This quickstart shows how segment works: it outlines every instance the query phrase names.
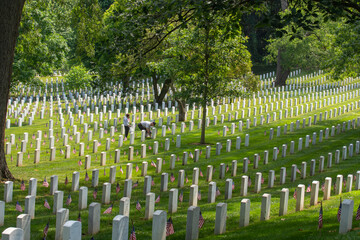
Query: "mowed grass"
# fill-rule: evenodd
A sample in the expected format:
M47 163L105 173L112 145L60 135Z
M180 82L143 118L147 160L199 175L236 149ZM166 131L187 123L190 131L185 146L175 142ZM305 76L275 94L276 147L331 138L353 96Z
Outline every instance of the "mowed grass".
M140 131L136 128L137 136L134 146L133 175L133 182L139 181L139 187L133 189L131 201L130 221L134 224L138 239L151 239L152 220L145 220L145 196L143 192L144 178L135 169L136 163L141 170L142 160L149 163L148 174L153 177L155 184L152 189L156 196L160 195L161 199L155 206L155 210L168 210L168 192L160 192L161 174L155 174L155 168L150 165L151 160L155 162L157 157L166 161L162 168L162 172L173 173L177 179L169 184L168 189L177 188L178 171L184 168L189 180L179 192L183 191L185 202L179 203L178 212L171 215L174 225L175 233L167 239L184 239L186 232L186 218L193 167L199 167L204 175L199 180L199 188L203 197L198 203L205 220L204 228L200 229L199 239L240 239L244 238L255 239L350 239L359 237L358 223L355 219L356 210L360 202L358 190L338 196L332 196L330 200L323 202L324 212L324 226L322 230L317 230L320 205L310 207L310 193L306 193L305 211L295 212L296 201L292 197L297 184L303 184L307 187L314 180L320 181L320 185L325 182L325 177L332 177L333 185L338 174L342 174L346 180L347 174L355 174L360 168L359 154L335 164L335 156L333 156L333 168L326 168L322 173L318 173L318 161L320 156L325 156L325 167L327 162L327 154L350 144L359 140L360 128L347 130L325 140L325 129L359 117L360 109L315 124L290 132L290 123L318 114L354 101L349 100L343 103L327 107L291 118L279 120L247 129L244 125L242 133L237 129L233 135L228 130L226 138L222 136L223 125L231 126L226 120L222 125L218 117L218 124L213 127L212 122L206 130L206 141L211 147L211 159L205 159L205 145L196 145L200 138L200 131L197 127L197 117L194 121L194 130L189 133L189 112L186 131L181 134L182 143L181 148L175 148L176 135L172 135L168 129L166 137L161 137L161 127L155 140L159 142L159 154L154 155L148 146L153 146L154 139L147 139L147 158L140 159ZM107 163L105 167L100 167L100 152L105 151L105 139L110 137L109 133L105 134L97 153L92 153L92 141L88 142L86 133L80 140L85 143L85 154L92 157L91 169L87 171L90 181L85 181L86 170L78 165L79 158L85 163L85 157L78 157L79 147L73 140L68 140L71 146L71 159L66 159L60 153L60 148L64 149L60 135L59 121L54 108L54 127L55 144L57 149L55 161L49 162L49 141L45 138L45 145L41 144L41 159L39 164L33 164L35 141L32 137L38 129L48 133L48 112L45 119L40 120L37 114L33 126L14 127L15 119L12 119L12 127L6 131L6 135L15 134L19 150L13 144L12 149L13 160L7 155L8 164L15 177L13 203L6 203L5 224L0 230L16 225L16 218L19 213L14 209L17 200L24 209L25 196L27 195L28 180L33 177L38 179L35 217L32 221L31 228L32 239L41 239L46 222L50 221L48 239L55 239L55 215L43 206L45 199L53 206L53 198L46 187L42 186L42 182L45 177L50 182L51 175L59 175L59 189L64 192L64 206L70 210L70 220L76 220L80 211L82 222L83 239L91 239L92 236L87 234L88 222L88 210L78 211L78 192L71 192L71 178L74 171L80 171L80 186L85 186L89 188L88 203L101 202L102 184L109 181L109 166L117 166L116 184L112 184L111 199L114 207L112 214L101 214L101 231L93 239L111 239L112 220L119 212L119 201L123 194L127 157L124 152L128 153L129 141L126 141L121 149L121 164L114 164L114 151L117 147L120 131L115 133L115 142L111 142L111 150L107 151ZM251 177L252 181L247 198L251 200L250 226L239 229L240 201L246 197L240 197L240 185L242 173L243 157L248 157L251 162L247 175ZM353 231L344 236L338 234L339 224L336 217L340 198L355 200ZM227 228L225 235L214 235L216 203L227 202ZM213 178L222 193L213 204L207 204L208 184L206 180L206 167L211 164L216 169ZM19 135L22 140L24 131L29 133L29 141L27 145L30 155L30 160L25 153L23 167L16 167L16 152L20 150ZM261 196L265 193L271 194L271 218L265 222L260 222ZM288 215L278 217L281 188L290 188ZM299 179L299 173L295 182L290 182L292 163L300 167L303 161L307 162L307 179ZM194 153L195 148L203 149L199 162L195 163L189 157L187 165L182 166L182 152L187 151ZM309 148L304 148L305 136L316 132L319 136L319 130L324 130L323 143L310 144ZM96 168L100 170L100 175L97 199L93 199L92 194L94 189L91 184L91 170ZM226 178L232 178L236 184L232 199L224 200L225 182ZM265 181L259 194L253 192L256 172L262 172ZM275 170L276 179L274 188L267 188L269 170ZM273 140L269 141L269 128L282 127L281 137L276 137L276 132ZM219 179L219 166L222 162L230 167L224 179ZM287 168L286 185L279 184L281 166ZM179 157L174 170L169 170L170 154L174 154ZM233 178L230 174L232 159L238 161L237 175ZM316 159L316 176L309 177L311 159ZM253 160L255 152L261 156L258 169L253 169ZM281 144L288 144L287 157L281 158ZM278 159L272 162L273 147L280 148ZM221 142L223 147L219 156L215 155L216 142ZM269 150L269 164L263 165L264 150ZM233 142L231 152L225 153L227 138ZM238 136L242 139L241 150L235 150L235 143ZM170 151L164 152L165 138L170 138ZM295 141L295 154L289 155L290 141ZM250 147L244 147L245 134L250 134ZM297 151L299 137L303 138L303 151ZM69 206L65 205L67 194L71 194L72 202ZM25 180L26 190L20 191L20 180ZM122 189L118 195L115 190L117 181ZM138 200L143 208L138 212L135 206ZM81 127L77 115L74 115L76 126ZM286 123L288 127L287 135L283 134L283 127ZM111 205L102 205L101 210L103 212ZM180 124L177 124L176 134L180 134ZM98 139L99 133L93 133L93 139ZM319 191L319 201L323 196L323 191ZM70 182L65 186L65 176ZM123 175L120 171L120 165L124 171ZM67 122L66 128L72 129ZM72 153L74 146L77 154ZM239 120L232 120L236 125ZM0 191L3 196L3 186ZM65 113L65 122L68 117ZM245 123L247 118L241 120ZM29 148L32 141L33 147ZM117 115L113 112L113 118Z

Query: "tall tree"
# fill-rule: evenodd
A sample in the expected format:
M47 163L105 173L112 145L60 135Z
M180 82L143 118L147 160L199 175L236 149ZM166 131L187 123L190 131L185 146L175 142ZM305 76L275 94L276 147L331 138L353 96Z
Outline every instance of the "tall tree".
M12 75L12 67L14 59L14 55L16 40L18 36L22 10L25 2L25 0L2 0L0 3L0 51L0 179L14 179L8 168L5 156L5 145L4 147L7 106Z

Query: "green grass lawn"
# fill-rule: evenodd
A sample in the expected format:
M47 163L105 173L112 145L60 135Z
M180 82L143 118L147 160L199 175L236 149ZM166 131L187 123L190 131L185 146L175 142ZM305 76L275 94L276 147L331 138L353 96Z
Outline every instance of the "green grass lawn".
M237 127L235 134L228 132L226 137L221 136L224 124L230 128L231 123L225 121L222 125L218 114L218 124L214 127L212 122L206 130L206 141L211 147L211 159L205 159L205 145L196 145L200 138L200 131L197 127L197 118L194 119L194 130L189 132L190 111L188 115L185 133L181 134L182 143L180 148L175 148L176 135L172 136L168 129L165 137L161 137L160 127L156 139L159 143L159 154L155 155L147 147L147 158L140 159L140 132L137 128L137 137L134 144L135 152L139 151L139 155L134 154L133 167L133 181L139 181L139 186L132 191L130 221L134 223L137 239L151 239L152 220L145 220L145 196L143 192L144 178L135 169L136 163L141 168L142 161L148 161L148 174L153 177L155 184L152 189L156 196L161 195L161 201L155 205L155 210L168 210L168 192L160 192L160 184L161 174L155 174L155 168L149 164L157 158L165 159L165 163L162 167L162 172L174 173L176 179L173 183L169 181L168 189L177 188L178 171L184 169L189 179L182 190L184 194L184 203L179 203L178 212L172 215L175 233L167 239L184 239L186 230L186 218L193 167L199 167L205 176L198 179L202 197L198 204L205 219L204 227L200 231L199 238L204 239L312 239L351 239L359 236L358 223L355 219L356 209L360 203L359 190L341 194L342 199L351 199L355 200L353 231L344 236L338 234L339 224L336 217L340 196L332 196L330 200L323 202L324 220L323 229L317 230L320 205L310 207L310 193L306 193L305 211L295 212L296 201L292 196L297 184L303 184L307 187L314 180L320 181L320 185L325 182L325 177L331 177L334 184L337 174L342 174L346 180L347 174L355 174L360 168L359 154L337 164L333 155L333 168L326 168L327 154L350 144L359 140L360 128L348 130L326 140L324 135L323 143L310 144L309 148L304 148L305 136L323 130L352 119L360 117L360 109L343 114L304 128L290 132L290 123L317 114L342 106L360 99L359 97L294 117L275 121L247 129L243 126L243 131L239 132ZM60 148L64 149L60 135L60 124L55 112L56 108L54 105L54 128L55 144L57 149L55 161L49 162L49 142L47 138L45 145L41 145L41 159L39 164L33 164L35 141L32 137L39 129L48 134L47 122L50 118L41 119L36 115L33 126L27 126L27 120L21 128L15 126L15 119L11 118L12 127L6 131L6 135L15 134L19 150L13 144L12 149L13 161L8 154L7 161L11 171L15 175L13 203L6 203L5 224L0 230L16 226L16 216L20 214L14 209L17 200L24 209L25 196L27 195L28 180L33 177L38 179L35 217L31 225L32 239L39 239L43 236L42 232L47 222L50 221L48 239L55 239L55 215L43 206L45 199L53 206L53 197L42 184L44 177L49 181L51 175L59 175L59 190L64 191L64 207L70 210L70 220L76 220L78 216L78 192L71 192L71 178L74 171L80 171L80 186L89 187L88 203L101 202L102 184L109 181L109 166L117 166L116 182L120 182L121 192L116 194L116 184L112 185L111 199L114 206L112 214L101 214L101 230L93 239L111 239L112 220L119 212L119 201L123 194L127 157L124 152L128 152L129 140L121 148L121 159L119 164L114 164L114 150L117 149L119 131L115 133L115 142L111 142L111 148L107 153L107 163L105 167L100 167L100 152L105 151L105 139L110 137L109 133L105 134L97 153L92 153L92 141L88 142L86 133L81 139L85 146L85 155L91 155L91 169L85 170L84 165L79 167L78 162L80 158L85 163L85 157L78 157L79 147L73 140L68 140L71 147L71 158L66 160L60 153ZM245 197L240 197L240 185L242 173L243 157L248 157L251 161L247 175L251 177L253 183L249 189L248 197L251 201L250 226L239 229L240 202ZM227 202L227 221L226 234L214 237L215 215L216 203ZM208 184L206 180L206 167L212 164L216 170L213 178L222 193L213 204L207 204ZM20 143L24 132L29 132L29 141L27 148L30 154L30 160L25 153L22 167L16 167L16 152L20 151ZM271 194L271 218L265 222L260 222L261 196L265 193ZM278 217L281 188L290 188L288 215ZM219 164L224 163L231 167L231 160L238 160L237 176L233 177L227 171L225 179L219 179ZM307 179L300 179L299 173L295 182L290 182L291 165L296 164L300 168L303 161L307 162ZM182 166L182 152L187 151L194 153L195 148L203 149L199 162L195 163L189 157L187 165ZM93 189L91 186L91 170L96 168L100 169L100 175L97 200L92 198ZM236 184L232 199L224 200L225 184L226 178L232 178ZM253 192L256 172L262 172L265 180L260 195ZM269 128L283 127L287 123L288 129L286 136L282 131L281 137L276 137L276 132L273 140L269 140ZM83 239L92 239L87 233L87 224L88 210L81 210ZM275 170L276 180L273 188L267 188L268 170ZM279 185L280 167L287 167L286 185ZM170 154L178 155L181 161L176 161L175 170L169 170ZM318 161L321 156L325 156L325 172L318 173ZM311 159L316 159L316 176L309 177ZM280 152L277 161L271 161L273 147L280 147ZM261 157L258 169L253 169L253 157L257 152ZM269 165L262 164L264 150L269 150ZM221 142L223 146L220 156L215 155L216 142ZM288 144L287 157L281 156L281 144ZM233 142L231 152L225 153L227 138ZM235 150L236 136L242 139L241 150ZM165 138L170 138L170 151L164 152ZM295 154L289 155L290 141L295 141ZM244 147L245 134L250 134L250 147ZM303 138L303 151L297 151L299 137ZM20 180L26 181L26 191L20 191ZM72 199L70 206L65 205L66 198L70 192ZM153 146L154 139L146 139L147 146ZM143 208L138 212L135 206L138 200ZM74 113L75 123L79 129L80 123ZM176 134L180 134L180 123L177 123ZM86 170L90 176L90 181L85 181ZM105 211L110 205L102 205L101 212ZM93 133L93 139L98 139L99 133ZM323 196L323 191L319 191L319 201ZM64 185L66 175L70 181ZM121 174L119 165L125 171ZM64 113L65 122L69 117ZM237 124L240 119L231 121ZM72 153L74 146L77 154ZM241 121L246 122L247 116ZM224 113L226 120L228 115ZM29 147L32 141L33 147ZM3 194L3 186L0 193ZM68 122L66 128L70 127Z

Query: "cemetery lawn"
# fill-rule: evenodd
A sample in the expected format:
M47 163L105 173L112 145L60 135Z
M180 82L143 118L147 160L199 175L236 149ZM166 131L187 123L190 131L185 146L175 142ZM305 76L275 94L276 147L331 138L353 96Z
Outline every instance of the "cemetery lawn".
M360 140L360 127L345 131L325 140L325 129L348 121L360 117L360 108L326 120L319 121L302 129L302 119L317 114L351 103L353 99L316 110L311 112L265 124L246 129L246 117L242 120L244 124L242 133L237 127L234 135L227 131L227 136L222 136L223 126L231 127L225 114L225 122L221 124L219 115L217 125L210 124L206 131L206 141L211 147L211 159L205 159L205 146L193 144L200 140L200 131L197 127L197 110L195 113L194 130L189 132L189 114L185 131L181 136L181 148L175 148L176 135L180 134L180 126L178 122L175 136L168 129L165 137L161 137L161 128L159 128L156 139L146 139L147 155L145 159L140 159L141 133L136 129L132 177L134 182L139 181L139 186L133 189L131 201L129 233L134 223L137 239L151 239L152 220L145 220L145 197L143 193L144 179L141 175L142 161L148 161L148 175L153 177L155 184L152 188L156 198L160 195L160 203L155 203L155 210L167 210L169 192L160 192L161 174L156 174L150 163L158 158L164 159L165 163L162 167L162 172L173 173L176 179L173 183L169 180L168 190L177 187L178 170L184 169L189 180L179 192L183 191L185 202L179 203L177 212L171 215L174 225L175 233L166 239L184 239L186 232L186 220L190 187L192 180L192 171L194 167L199 167L205 177L199 177L199 189L203 197L198 203L205 221L204 227L199 232L199 239L350 239L359 238L360 228L355 228L345 236L338 235L339 225L336 217L340 199L354 199L353 226L357 226L359 221L355 220L356 211L360 203L360 191L354 191L354 182L352 192L334 196L334 190L331 191L331 199L323 202L323 228L318 231L318 221L320 204L310 207L310 193L305 193L305 210L295 213L296 200L292 197L297 184L304 184L306 188L314 180L318 180L321 186L325 181L325 177L332 177L332 186L336 181L336 175L341 174L346 179L348 174L355 174L360 168L360 154L349 157L345 160L340 160L340 164L335 164L335 152L352 143L355 151L355 142ZM16 217L20 214L15 209L16 201L25 208L25 198L28 194L28 182L30 178L37 178L38 182L37 189L35 219L31 223L31 239L41 239L48 220L50 225L47 239L55 239L56 217L44 205L45 198L53 207L53 199L48 188L41 185L45 177L49 183L51 175L59 175L59 190L64 191L64 208L70 209L69 220L76 220L81 213L83 239L91 239L92 236L87 234L88 222L88 209L78 211L78 192L71 192L72 173L76 171L80 172L80 186L88 186L88 206L92 202L101 202L102 184L109 181L109 166L117 166L116 181L111 187L111 200L113 208L112 214L102 214L110 205L101 204L101 221L100 232L94 235L94 239L111 240L112 228L112 220L119 212L119 200L123 196L127 157L124 152L128 153L129 141L125 141L123 146L118 148L119 125L110 149L107 153L106 166L100 168L100 153L105 151L106 138L111 138L109 132L105 134L97 153L92 153L92 141L87 141L87 133L83 134L83 127L74 113L75 125L81 126L81 140L85 145L85 155L91 155L91 169L84 170L85 156L79 157L79 145L72 140L68 140L71 147L71 159L66 159L60 153L60 149L65 150L60 135L61 131L56 106L54 112L54 133L56 150L56 161L50 161L49 140L44 138L44 133L48 133L49 112L44 119L40 119L40 115L36 115L32 126L28 126L26 122L22 128L15 126L15 119L11 118L11 128L6 130L7 142L13 133L19 148L12 144L12 154L7 156L8 165L15 178L13 199L12 203L6 203L5 224L0 229L2 233L6 228L16 226ZM227 214L226 233L222 235L214 235L216 203L227 202ZM213 165L216 170L213 179L221 193L213 204L207 203L208 185L206 181L207 165ZM240 197L240 186L244 156L251 161L247 175L251 177L253 183L249 188L247 197ZM250 225L244 228L239 228L240 203L243 198L250 198ZM260 223L261 197L265 192L271 194L271 209L270 220ZM281 188L290 188L288 214L284 216L278 217ZM16 167L16 154L20 149L24 131L29 133L29 140L22 167ZM307 162L307 177L301 180L298 173L295 183L290 181L291 169L292 164L296 164L300 170L302 162ZM42 130L41 155L39 164L34 164L35 141L32 137L38 130ZM194 163L190 157L186 166L181 165L182 153L186 151L194 153L194 148L203 150L198 163ZM95 168L99 169L98 197L94 200L92 195L94 189L91 185L91 171ZM236 183L232 199L224 200L225 181L229 177ZM253 192L256 172L263 172L264 183L259 194ZM304 147L306 134L312 136L313 132L317 132L317 141L314 146L311 142L308 148ZM267 188L269 170L275 170L276 180L273 188ZM230 168L224 179L219 179L219 167L222 162ZM279 184L281 166L287 168L286 184ZM176 162L174 170L169 170L170 154L178 156L180 160ZM231 160L238 160L237 176L231 177ZM153 145L154 140L159 142L159 153L155 156L148 147ZM311 159L316 159L316 172L314 176L309 176ZM114 149L121 149L120 164L114 164ZM300 119L300 129L290 132L290 123ZM320 155L325 157L325 167L323 172L318 172ZM258 169L253 169L253 160L256 153L261 156ZM272 161L273 146L280 148L278 160ZM287 157L281 158L281 144L288 144ZM333 153L332 168L327 168L327 156L329 152ZM221 142L223 147L219 156L215 155L216 142ZM264 150L269 150L269 164L263 165ZM226 139L231 139L232 143L231 153L226 152ZM170 151L164 152L165 138L170 138ZM240 136L242 141L240 150L235 149L236 137ZM250 147L244 147L245 134L250 134ZM297 150L298 138L303 138L303 151ZM290 141L295 141L295 153L290 155ZM274 140L269 140L269 128L274 128ZM319 129L324 131L323 141L318 143ZM280 125L282 130L280 138L276 136L276 127ZM70 193L73 201L67 207L65 201ZM25 180L26 190L20 191L21 180ZM120 184L121 191L116 195L116 183ZM138 200L142 207L139 212L135 207ZM285 123L288 127L287 134L282 133ZM1 184L0 195L4 195L4 184ZM323 192L319 190L319 202L323 197ZM85 181L86 171L90 177L90 181ZM93 136L93 140L99 137L98 130ZM135 171L136 163L140 168L139 173ZM81 158L83 166L77 165ZM66 176L70 182L65 185ZM120 173L120 165L125 173ZM65 122L69 116L64 114ZM237 126L238 120L232 120ZM67 122L66 127L72 129ZM29 147L32 141L34 147ZM76 153L72 154L75 146ZM89 122L85 115L85 122ZM354 99L359 101L360 97Z

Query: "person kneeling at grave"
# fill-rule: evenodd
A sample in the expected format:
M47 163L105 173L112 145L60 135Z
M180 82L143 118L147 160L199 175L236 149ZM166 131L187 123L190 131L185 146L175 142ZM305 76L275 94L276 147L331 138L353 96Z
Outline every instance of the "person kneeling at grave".
M138 126L141 131L144 130L146 131L146 136L152 137L151 136L152 132L151 131L151 127L155 126L156 124L156 122L144 121L143 121L139 123Z

